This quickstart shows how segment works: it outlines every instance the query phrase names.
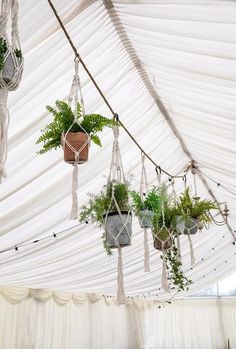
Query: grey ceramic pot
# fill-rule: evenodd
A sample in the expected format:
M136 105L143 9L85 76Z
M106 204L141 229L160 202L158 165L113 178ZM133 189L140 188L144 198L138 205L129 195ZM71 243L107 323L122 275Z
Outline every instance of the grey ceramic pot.
M179 215L176 219L176 224L178 232L186 235L190 234L191 235L196 234L198 230L198 220L192 217L186 220L185 220L180 216Z
M121 247L123 247L131 245L132 239L132 216L131 212L125 211L121 211L121 217L118 212L112 212L108 213L106 222L105 227L106 240L110 248L117 248L118 246L118 241ZM119 237L116 239L117 235Z
M3 79L7 84L13 79L15 72L15 68L13 60L13 57L14 53L9 53L4 63L3 69L2 72ZM18 67L20 64L22 59L20 58L15 57L15 58L18 62Z
M149 210L141 210L139 213L138 220L139 218L139 223L141 228L150 228L152 225L153 218L154 216L154 212Z

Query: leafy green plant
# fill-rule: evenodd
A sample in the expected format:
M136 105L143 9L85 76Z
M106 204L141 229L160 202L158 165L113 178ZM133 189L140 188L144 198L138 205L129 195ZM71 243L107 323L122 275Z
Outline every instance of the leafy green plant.
M139 212L143 210L149 210L155 212L160 211L160 197L159 192L157 187L153 187L147 194L142 196L139 192L134 191L130 191L130 195L132 200L132 208L137 216L138 214L139 216Z
M6 41L5 39L1 37L0 40L0 70L2 70L4 66L4 56L7 50L7 46Z
M112 191L118 206L121 211L128 211L131 209L129 203L129 196L128 185L125 183L121 183L117 181L113 180L108 182L104 189L97 194L88 194L89 198L89 201L87 205L83 205L80 211L80 222L85 222L90 220L91 222L96 224L100 229L104 229L105 219L105 212L117 212L117 208L113 199L112 198ZM104 247L108 255L111 255L111 251L107 243L106 238L104 233L102 237Z
M189 218L193 218L198 220L202 222L203 223L210 223L211 219L209 214L210 210L218 208L217 204L210 200L205 199L203 200L191 198L189 190L189 188L185 188L187 189L181 194L177 203L176 209L178 214L184 219L182 220L188 220Z
M168 274L168 279L170 283L178 292L186 290L187 292L189 289L189 285L193 284L192 280L187 278L184 274L182 268L182 263L179 258L179 253L178 248L177 248L175 243L175 239L174 239L172 247L168 250L165 253L161 258L165 260L167 270Z
M179 258L178 254L178 250L176 246L177 233L176 228L176 218L179 213L178 208L174 204L170 195L168 195L166 186L161 186L159 189L159 194L160 204L159 209L155 211L155 214L153 219L152 228L153 235L161 241L167 241L171 234L171 237L173 242L169 249L164 251L166 252L161 256L162 260L164 258L168 273L168 279L173 288L177 289L179 291L188 290L189 285L193 282L190 279L186 278L182 270L182 264Z
M111 128L118 123L113 119L109 119L98 114L91 114L83 115L82 110L80 103L78 103L77 108L77 120L80 124L74 123L74 114L70 106L66 102L57 100L55 104L56 104L56 108L49 106L46 107L47 111L52 114L54 118L52 122L46 125L42 131L41 129L42 134L35 143L38 144L43 143L42 149L38 151L38 154L43 154L53 149L61 148L61 138L62 134L67 132L71 126L70 132L84 132L84 129L90 136L92 141L98 146L102 146L100 139L97 134L102 131L106 126ZM72 123L74 125L71 127Z
M6 40L2 37L0 37L0 70L3 70L4 66L4 57L7 51L7 44ZM17 58L22 58L22 53L20 49L15 49L14 52Z
M175 222L177 213L177 209L176 208L173 204L170 196L167 192L167 187L163 185L163 186L159 187L158 190L159 202L159 206L156 206L156 209L154 210L155 214L153 221L152 229L154 234L164 226L168 228L169 229L174 229L175 227Z

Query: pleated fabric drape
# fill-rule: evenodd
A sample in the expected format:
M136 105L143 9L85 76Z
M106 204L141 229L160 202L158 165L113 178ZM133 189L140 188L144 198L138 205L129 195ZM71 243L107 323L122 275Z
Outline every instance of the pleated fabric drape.
M236 347L236 299L193 299L177 300L172 304L159 309L158 304L146 301L138 300L127 305L117 306L113 298L107 298L94 294L73 294L62 292L55 292L43 290L32 290L21 288L1 288L0 295L0 349L7 349L112 349L226 349L228 340L232 349Z

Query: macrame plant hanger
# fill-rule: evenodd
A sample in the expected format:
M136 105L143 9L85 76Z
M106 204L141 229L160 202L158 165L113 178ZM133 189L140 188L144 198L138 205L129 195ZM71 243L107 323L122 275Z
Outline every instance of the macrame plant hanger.
M8 129L10 118L7 106L8 91L12 91L16 90L20 83L23 69L23 59L21 53L21 49L18 28L18 4L17 0L2 0L1 3L0 30L0 37L3 41L2 43L5 47L3 68L0 72L0 183L2 182L2 178L6 176L5 164L6 162L8 150L7 140L8 134ZM7 28L8 19L11 14L11 40L8 39Z
M118 249L118 255L117 278L117 304L126 304L126 298L124 288L123 268L122 253L122 248L120 245L119 238L121 234L125 231L128 235L129 241L129 246L131 243L131 236L130 231L128 228L128 224L130 224L130 218L132 217L132 213L130 210L124 219L124 216L123 216L114 194L114 189L115 182L127 184L122 164L121 156L118 139L119 137L119 127L114 125L113 129L114 137L110 170L108 179L108 183L112 183L112 193L110 205L105 215L104 223L106 234L110 235L114 240L114 247ZM118 213L121 224L121 228L116 236L113 234L112 227L108 227L107 223L109 211L112 205L114 204Z
M180 235L178 230L176 228L176 237L178 253L178 258L179 262L183 263L182 262L181 250L180 241ZM175 182L173 177L171 181L172 190L172 194L173 202L176 207L177 204L177 195L175 189ZM185 186L186 189L186 183L184 180Z
M143 202L143 196L145 196L148 192L149 188L148 185L146 169L145 164L145 154L141 153L141 159L142 167L141 171L140 190L140 197ZM150 272L150 257L148 239L148 232L147 228L143 225L144 239L144 271L146 272ZM140 217L141 222L142 224L142 217Z
M187 231L187 233L186 235L188 236L189 246L190 252L191 266L194 266L195 262L195 257L193 245L190 232L190 228L189 230L185 225L185 223L184 220L181 224L182 227L181 228L179 231L180 233L182 230ZM194 184L194 195L193 199L195 200L199 200L200 198L197 194L196 180L195 176L196 172L191 167L191 173L193 174ZM186 174L183 179L184 185L184 190L188 189L187 188L187 181ZM177 231L178 233L178 228ZM191 221L191 218L190 219Z
M80 154L84 149L88 145L90 145L90 137L89 135L79 122L77 115L78 109L78 104L79 100L78 97L78 93L80 93L80 102L83 116L85 114L85 110L80 80L79 75L79 61L78 57L75 57L75 74L73 78L72 84L68 100L68 104L71 108L74 103L74 118L73 122L65 134L62 135L62 140L63 150L66 146L74 153L74 157L73 166L74 166L72 178L72 206L70 219L78 219L78 198L77 194L78 188L78 164L84 163L80 161ZM86 138L87 140L83 143L79 149L75 149L69 141L68 142L67 135L72 129L75 124L78 124L79 126L87 136Z
M155 239L158 241L161 246L160 251L161 249L162 257L161 255L162 261L162 274L161 281L162 289L167 292L169 291L168 273L168 269L166 263L166 252L165 245L167 245L169 240L170 241L172 245L172 235L170 230L166 227L165 216L164 208L164 204L165 203L161 202L161 211L162 225L156 235L152 232L154 240L154 247L155 245ZM156 167L156 171L158 184L159 188L161 185L161 168ZM162 232L164 232L165 238L162 237Z
M162 284L162 289L167 292L169 291L168 274L168 269L166 263L166 249L164 249L164 245L170 238L172 242L172 238L170 230L166 227L165 219L164 206L162 202L161 206L162 222L162 227L161 227L159 232L165 230L165 232L168 232L167 236L165 240L163 240L157 236L157 239L161 242L162 260L162 280L161 278Z

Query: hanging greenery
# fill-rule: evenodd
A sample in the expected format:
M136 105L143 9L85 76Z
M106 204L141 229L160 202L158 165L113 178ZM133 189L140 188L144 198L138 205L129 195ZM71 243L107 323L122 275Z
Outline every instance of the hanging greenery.
M170 288L175 288L178 292L183 291L187 291L189 290L189 286L193 283L193 281L185 276L183 271L182 268L182 263L179 257L179 252L177 247L176 246L176 237L174 237L172 245L172 247L165 252L166 253L161 256L162 260L164 257L168 274L167 280L168 279L170 283Z
M185 220L192 218L196 219L203 223L211 223L211 218L209 214L210 210L214 209L218 209L218 205L214 202L210 200L205 199L203 200L199 199L191 198L189 188L185 188L187 189L179 196L177 203L177 213Z
M139 215L140 211L145 210L149 210L155 212L159 212L160 210L160 198L159 191L157 187L153 186L151 190L145 195L143 195L136 191L130 191L130 195L132 200L132 205L131 205L133 210L137 216Z
M42 149L38 150L38 154L43 154L53 149L56 149L62 146L61 141L62 134L67 132L70 127L70 132L74 133L79 132L87 132L90 136L91 140L98 146L102 146L100 139L97 134L103 130L105 126L111 128L118 123L113 119L109 119L99 114L91 114L83 115L82 108L80 103L77 104L77 119L78 123L74 123L74 113L71 108L66 102L58 100L55 104L56 104L56 108L49 106L46 107L48 112L52 114L54 119L51 123L47 124L43 130L41 130L42 134L35 143L38 144L43 143ZM71 127L72 123L74 125Z
M105 219L105 214L107 211L112 212L117 212L117 208L112 197L112 189L114 192L114 197L119 207L120 211L130 211L128 185L125 183L121 183L115 180L113 180L108 182L104 189L97 194L93 194L89 193L89 200L88 204L81 207L80 214L80 222L85 222L90 220L91 222L96 224L100 229L104 229ZM108 255L112 254L111 250L107 243L105 232L102 237L104 247Z

